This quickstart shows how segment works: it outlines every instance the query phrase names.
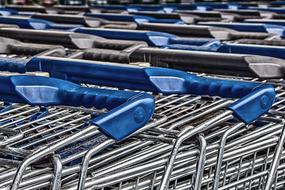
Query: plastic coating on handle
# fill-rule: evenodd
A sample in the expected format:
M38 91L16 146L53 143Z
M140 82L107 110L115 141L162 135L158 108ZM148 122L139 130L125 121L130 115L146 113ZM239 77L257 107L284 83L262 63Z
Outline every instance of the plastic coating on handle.
M98 109L106 108L110 111L95 118L91 123L97 125L101 131L110 137L118 141L123 139L146 124L151 117L154 111L154 100L152 96L145 93L141 93L125 91L101 89L81 87L82 86L66 81L52 78L35 76L0 76L0 80L1 84L0 89L0 100L7 102L24 103L32 105L40 105L44 106L57 105L75 106L94 107Z
M205 25L214 26L218 27L222 27L231 29L243 32L262 32L273 33L278 35L282 35L284 31L285 28L284 27L279 25L265 24L246 23L226 23L206 22L202 22L198 24Z
M26 65L26 69L29 71L40 71L49 72L51 76L79 83L85 83L131 89L155 92L166 94L188 94L203 95L218 96L228 98L239 98L231 109L239 119L247 123L252 121L268 111L272 104L275 98L275 92L273 86L258 83L237 81L233 80L225 80L201 77L181 71L171 69L150 67L148 68L118 64L113 64L109 63L105 64L92 61L68 59L62 58L54 58L46 56L39 56L31 59ZM243 109L247 108L250 110L256 110L250 114L241 114ZM267 106L260 107L260 101ZM262 94L267 94L265 99Z
M152 97L146 94L142 94L135 97L136 98L131 98L127 103L119 107L112 110L106 114L101 115L93 120L93 124L99 126L102 132L108 136L110 136L118 141L123 139L131 134L147 123L153 113L154 109L154 102Z
M159 47L168 45L168 42L170 38L174 38L177 36L166 33L158 32L134 31L128 30L108 29L103 29L87 28L81 27L73 30L74 32L87 34L94 35L110 39L127 40L143 41L147 43L151 46L155 46Z
M262 85L254 90L249 94L240 99L229 106L229 109L233 111L234 112L234 116L246 123L249 123L253 121L269 110L274 102L276 94L274 88L270 85Z
M48 28L49 25L51 25L51 22L45 21L46 20L36 19L25 18L15 17L0 17L0 23L5 24L13 24L19 26L20 28L31 29L43 30Z

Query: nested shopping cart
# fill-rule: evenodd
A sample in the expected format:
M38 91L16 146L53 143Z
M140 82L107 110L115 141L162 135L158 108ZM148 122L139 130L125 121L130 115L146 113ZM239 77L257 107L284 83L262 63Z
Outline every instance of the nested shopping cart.
M12 189L16 189L21 181L23 174L35 167L43 168L53 166L54 168L53 189L60 189L61 174L62 166L60 156L63 158L72 151L77 154L85 151L89 148L97 146L101 151L105 148L123 139L146 124L152 115L154 107L153 97L145 93L91 88L83 87L79 85L65 81L51 78L36 76L7 76L1 75L1 100L4 104L1 110L1 171L8 175L12 172L15 174ZM3 174L3 178L8 177ZM6 181L2 179L1 182Z
M267 103L272 104L275 99L273 88L265 84L218 80L202 78L179 71L157 68L143 68L113 64L106 64L87 61L47 57L35 57L25 64L26 69L39 70L39 62L41 71L49 72L51 76L70 80L74 82L95 85L100 85L148 91L166 94L172 93L183 94L203 94L209 96L174 95L162 96L157 94L156 107L156 114L163 116L164 121L145 131L141 131L131 140L113 149L92 158L97 150L89 150L86 155L73 155L61 160L63 164L70 163L72 159L84 156L82 165L74 163L62 170L62 189L88 188L102 189L107 188L147 189L160 187L161 189L174 188L184 185L192 186L198 189L201 187L204 174L208 162L214 164L217 156L219 138L234 126L239 128L235 135L245 139L243 143L245 147L254 140L258 141L258 137L246 138L246 134L252 133L259 128L263 129L268 125L282 125L282 120L271 120L267 118L256 121L259 125L251 124L249 128L246 124L258 118L261 113L265 113L270 107ZM53 174L46 174L46 170L35 170L24 176L20 187L24 189L35 189L49 186ZM12 171L2 177L3 185L11 185L14 172ZM223 97L237 98L249 94L238 101L216 97L215 95ZM258 115L251 115L246 111L256 107L260 107L251 112ZM257 101L256 96L261 98L261 102ZM226 110L230 106L233 111ZM253 151L253 147L249 147L249 151ZM238 103L244 101L245 105Z

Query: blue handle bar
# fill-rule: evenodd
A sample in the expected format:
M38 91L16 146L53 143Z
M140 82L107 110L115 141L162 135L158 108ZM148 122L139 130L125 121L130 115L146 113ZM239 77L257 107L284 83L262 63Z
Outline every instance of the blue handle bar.
M85 16L99 18L108 20L113 21L130 22L134 22L138 24L145 23L145 22L154 23L165 23L182 24L183 22L183 21L179 19L159 19L147 16L135 15L114 14L101 14L89 13L85 13Z
M127 6L123 5L95 5L92 7L100 9L115 10L127 10Z
M0 15L3 16L11 16L12 14L10 11L0 10Z
M225 53L229 53L246 54L259 55L273 57L283 59L285 59L285 48L281 46L277 46L259 45L241 44L227 43L223 43L217 50L217 52Z
M0 98L2 101L9 102L23 103L33 105L42 105L46 106L53 105L79 106L90 107L95 107L99 109L106 108L110 111L95 118L92 123L97 125L100 129L103 132L109 136L117 140L121 140L146 124L152 115L154 110L154 101L151 95L143 93L139 93L124 91L119 91L81 87L81 86L70 82L58 79L35 76L0 76Z
M90 13L86 13L83 15L90 17L94 17L108 20L115 21L131 22L135 22L140 23L148 22L153 19L154 19L153 17L137 15L133 15L119 14L108 14Z
M241 98L229 107L234 113L236 117L240 118L244 122L248 123L254 120L264 113L269 110L275 98L275 92L273 86L258 83L254 83L226 80L222 80L198 77L198 76L181 71L163 68L144 68L133 66L128 66L120 64L104 64L91 61L60 58L55 58L43 56L39 57L34 57L29 60L22 60L22 62L14 63L28 71L40 71L49 72L51 76L79 83L85 83L131 89L156 92L167 94L186 94L207 95L231 98ZM7 67L7 61L3 60L4 65ZM248 110L252 110L249 115Z
M203 25L214 26L218 27L222 27L232 29L237 31L246 32L260 32L273 33L278 35L282 35L284 31L285 27L277 25L265 24L247 23L231 23L213 22L201 22L198 24Z
M213 39L212 40L206 39L184 39L174 38L170 38L169 40L169 44L163 47L164 48L171 49L188 50L207 51L216 51L220 48L222 44L219 40Z
M165 4L152 6L146 5L132 5L128 6L116 5L99 5L93 6L96 8L114 10L119 10L138 11L165 11L172 12L176 10L195 10L202 9L206 10L221 9L235 9L242 8L243 6L239 4L235 3L229 4L206 3L197 3L193 4L187 4L180 5L182 4Z
M250 23L260 23L267 24L278 25L285 26L285 22L284 20L272 19L246 19L245 22Z
M18 13L18 11L14 9L10 8L8 8L0 7L0 11L7 12L9 16L10 15L17 15Z
M193 50L201 48L207 50L212 51L216 50L219 46L220 42L217 40L212 40L184 38L177 38L177 36L168 33L158 32L154 32L134 30L129 30L107 29L100 29L80 27L73 30L72 31L91 35L95 35L109 39L129 40L142 41L146 42L150 46L168 48L174 49L178 49ZM204 46L202 47L196 47L198 46Z
M247 9L254 10L263 11L276 13L281 14L285 14L285 9L283 8L262 8L254 7L250 7Z
M31 29L39 30L54 29L68 30L79 27L83 26L81 25L72 25L62 24L58 24L44 20L40 19L27 18L13 17L0 17L0 23L3 24L13 24L19 26L20 28Z
M168 33L156 32L151 32L132 30L128 30L108 29L100 29L80 27L73 30L74 32L83 33L87 34L100 36L106 38L112 39L129 40L144 41L148 43L148 45L153 46L164 46L168 44L168 42L169 38L173 38L177 36L169 34Z

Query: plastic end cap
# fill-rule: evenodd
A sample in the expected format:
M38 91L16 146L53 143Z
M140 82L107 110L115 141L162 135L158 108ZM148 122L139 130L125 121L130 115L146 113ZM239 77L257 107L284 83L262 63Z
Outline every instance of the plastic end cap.
M138 96L134 97L125 103L118 107L112 110L105 114L100 115L91 122L98 126L102 133L116 140L116 141L120 141L127 137L142 127L148 122L152 115L154 111L154 100L152 96L145 94L141 94Z
M276 94L274 88L270 85L263 85L244 97L230 105L229 109L233 111L235 117L246 123L250 123L258 118L265 113L271 108L273 103L274 103Z

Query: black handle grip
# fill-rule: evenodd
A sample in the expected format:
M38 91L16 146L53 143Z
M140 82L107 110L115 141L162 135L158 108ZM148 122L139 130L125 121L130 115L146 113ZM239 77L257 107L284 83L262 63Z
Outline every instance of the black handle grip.
M126 50L124 49L140 46L146 46L148 45L144 42L135 41L123 40L114 40L104 39L101 39L94 41L94 47L97 48L104 49L121 50Z
M123 51L112 50L104 49L88 49L90 50L85 50L82 55L82 57L83 59L101 61L110 62L125 63L129 63L130 61L129 59L130 53Z
M65 47L71 48L75 48L84 49L93 48L94 42L95 41L99 41L103 39L99 37L76 33L71 32L57 31L38 30L24 29L18 29L0 28L0 36L15 39L26 42L33 43L41 43L48 44L61 45Z
M278 46L285 46L285 40L268 40L252 39L241 39L236 41L235 42L235 43L244 44L248 44L263 45Z
M232 40L245 38L250 39L264 39L268 37L269 37L270 34L266 33L250 32L234 32L232 33L231 34Z
M181 36L188 37L207 37L211 38L213 37L207 27L201 26L188 25L170 24L152 23L143 23L138 25L138 29L141 30L149 30L153 31L166 32Z
M9 43L8 48L11 53L27 55L34 55L42 53L46 51L51 50L57 49L58 51L53 53L53 55L55 55L54 53L58 53L58 55L64 55L65 53L64 48L61 46L46 45L38 44L25 43L21 43L19 44L10 44Z
M131 62L149 62L152 66L156 66L165 67L197 72L203 72L219 74L237 75L254 77L267 78L282 78L285 72L283 72L285 67L283 60L275 58L263 56L250 55L242 54L229 54L223 53L205 52L191 51L158 49L154 48L142 48L132 53L130 59Z
M101 25L102 19L92 18L85 17L80 15L74 15L48 14L36 14L32 15L32 18L42 19L57 23L68 24L77 24L88 27L98 27Z

